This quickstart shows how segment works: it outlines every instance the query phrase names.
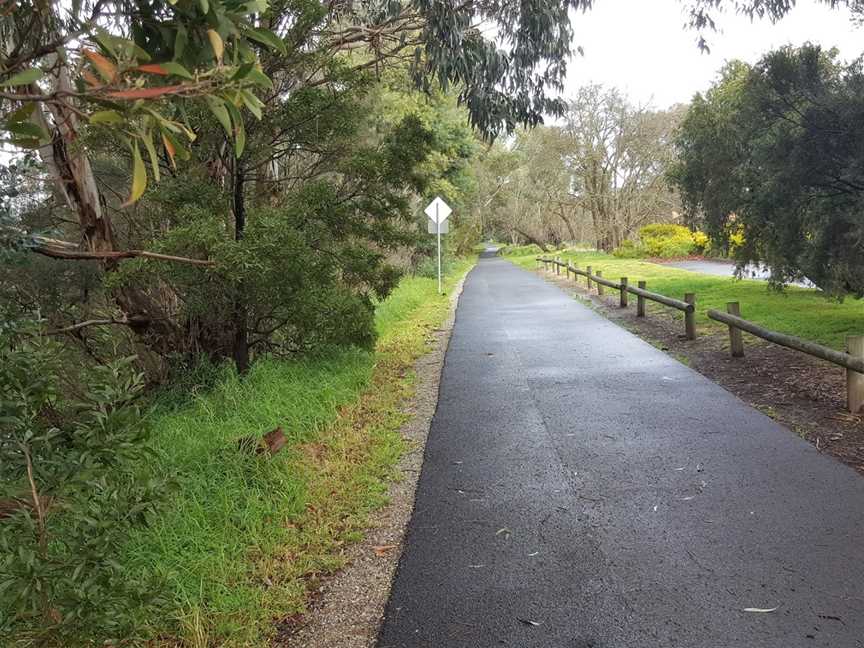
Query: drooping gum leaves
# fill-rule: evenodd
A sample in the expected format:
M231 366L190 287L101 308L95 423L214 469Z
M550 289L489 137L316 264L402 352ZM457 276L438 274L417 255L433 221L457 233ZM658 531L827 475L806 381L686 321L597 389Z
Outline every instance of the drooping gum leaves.
M94 51L87 49L82 50L82 52L92 63L104 81L109 83L113 81L117 73L117 68L111 61L104 56Z
M148 129L141 138L148 153L150 160L154 178L157 183L160 179L160 174L158 158L152 137L152 130Z
M18 73L0 84L7 87L12 86L26 85L32 83L41 79L44 74L42 70L37 68L29 68Z
M214 115L223 127L227 135L230 137L232 133L232 128L229 113L224 100L218 97L212 96L206 96L205 100L210 110Z
M207 33L209 41L217 61L221 65L224 51L224 44L220 35L214 29L209 29Z
M287 54L287 49L283 40L279 38L276 34L269 30L250 27L247 27L243 33L249 38L276 50L283 54Z
M121 114L114 110L105 110L101 111L97 111L90 115L90 123L97 124L118 124L123 122L123 118Z
M245 139L246 141L244 122L239 110L232 102L226 100L225 104L233 122L233 134L235 145L235 155L239 158L242 154L245 147Z
M140 199L146 189L147 181L146 169L143 161L137 141L131 143L131 147L133 158L133 172L131 192L128 200L121 207L126 207L132 205Z
M146 64L140 65L137 69L142 72L163 76L168 76L169 72L160 64Z
M175 154L176 150L173 144L165 132L163 131L161 134L163 145L168 155L172 165L176 170Z

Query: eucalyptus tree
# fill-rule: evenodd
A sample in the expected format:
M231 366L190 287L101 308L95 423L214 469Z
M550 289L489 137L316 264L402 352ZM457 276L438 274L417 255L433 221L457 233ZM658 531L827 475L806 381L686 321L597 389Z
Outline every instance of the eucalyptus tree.
M320 124L323 118L300 106L299 98L310 98L319 111L327 112L326 99L357 85L346 76L409 63L414 83L430 92L434 84L456 88L474 126L488 138L522 124L537 124L545 113L559 111L561 102L549 94L561 88L572 35L567 11L584 3L546 0L528 8L507 3L375 2L296 2L292 0L238 4L224 0L131 1L99 2L27 2L3 18L4 44L0 54L0 112L8 140L14 147L36 149L54 182L53 193L78 222L77 236L67 228L68 239L27 231L24 244L32 250L60 259L100 260L110 275L129 257L205 269L214 267L213 259L132 247L132 238L117 230L116 221L131 221L149 182L175 172L176 165L192 156L214 124L225 129L225 142L209 149L207 164L216 183L230 187L233 238L241 241L246 226L247 188L250 177L258 186L283 187L295 176L283 162L301 147L310 122ZM121 281L114 297L120 313L93 321L125 322L154 348L168 350L182 333L153 292ZM92 157L101 148L129 165L131 178L123 199L113 196L118 187L94 173ZM234 316L237 366L246 367L245 305L239 299ZM477 27L495 25L497 38L486 37Z
M563 132L568 142L565 158L572 184L573 200L590 216L597 248L610 251L635 234L639 227L647 223L668 220L677 205L666 179L666 171L673 158L672 136L682 110L659 111L633 106L619 91L594 85L583 87L569 105Z

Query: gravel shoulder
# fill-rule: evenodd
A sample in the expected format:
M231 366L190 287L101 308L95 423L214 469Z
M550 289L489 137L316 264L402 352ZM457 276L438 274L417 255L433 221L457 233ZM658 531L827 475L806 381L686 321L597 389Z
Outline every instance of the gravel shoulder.
M388 495L390 504L374 514L368 532L363 540L347 549L347 567L329 579L320 587L306 615L295 624L296 629L288 636L281 636L274 645L281 648L367 648L375 645L385 606L402 549L405 531L413 510L415 493L430 425L437 406L439 386L444 360L455 318L456 309L465 278L452 290L450 314L440 328L432 332L432 349L415 363L415 394L405 409L412 416L401 431L409 446L396 468L403 477L391 485Z

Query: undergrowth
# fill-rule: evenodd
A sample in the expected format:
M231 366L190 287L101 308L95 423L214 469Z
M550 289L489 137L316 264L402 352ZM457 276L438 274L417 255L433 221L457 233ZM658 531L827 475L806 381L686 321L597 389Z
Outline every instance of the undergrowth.
M178 484L164 512L145 531L130 538L123 559L132 578L156 575L162 586L161 596L168 602L140 620L158 640L155 645L214 646L257 646L276 630L279 620L304 610L310 591L323 575L342 567L342 547L361 538L370 512L386 502L386 489L404 445L398 429L407 420L401 406L413 392L413 362L429 348L429 331L439 326L449 310L449 297L437 295L435 279L408 278L375 310L379 339L374 353L354 349L292 360L264 359L256 363L243 381L226 368L206 393L190 394L182 406L174 394L155 412L152 423L157 451L165 458L160 470ZM237 439L263 433L280 425L287 436L287 446L272 458L254 456L238 447ZM450 290L472 264L467 261L456 262L445 284Z

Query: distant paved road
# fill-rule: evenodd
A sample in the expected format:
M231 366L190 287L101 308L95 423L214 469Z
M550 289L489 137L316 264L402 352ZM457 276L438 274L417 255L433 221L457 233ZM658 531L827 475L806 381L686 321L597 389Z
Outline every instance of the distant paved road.
M431 428L413 517L378 644L379 648L443 648L509 646L516 648L775 648L864 646L864 479L712 383L529 273L488 254L467 278L445 364L438 408ZM774 609L768 613L744 612L745 608Z
M727 261L709 260L687 260L685 261L675 261L659 264L662 265L715 276L735 277L735 264ZM770 276L770 272L766 269L752 266L748 266L745 270L743 278L757 280L768 280ZM791 282L795 285L803 287L815 288L814 284L805 279L799 282Z

